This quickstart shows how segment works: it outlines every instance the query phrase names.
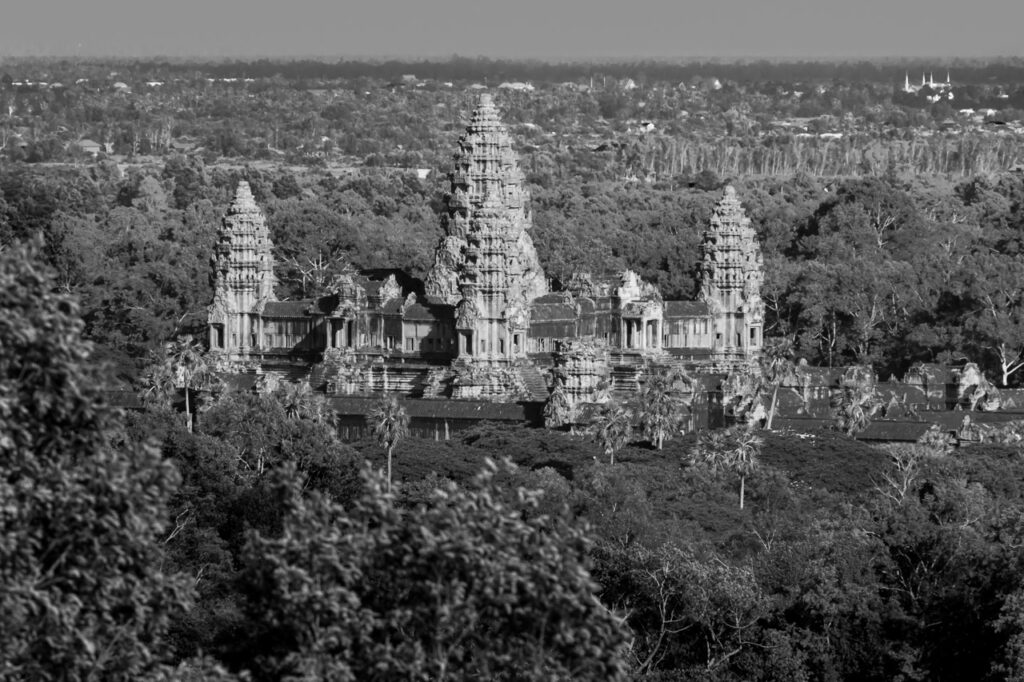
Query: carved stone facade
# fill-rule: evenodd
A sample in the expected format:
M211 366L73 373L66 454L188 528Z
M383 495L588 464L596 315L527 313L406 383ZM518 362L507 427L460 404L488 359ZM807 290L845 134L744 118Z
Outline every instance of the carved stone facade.
M756 234L740 203L732 186L726 186L723 197L715 207L708 230L704 234L701 246L701 299L708 304L715 317L714 348L721 354L727 356L740 356L759 351L763 344L764 305L760 295L764 279L762 255Z
M487 287L507 290L511 305L520 304L547 292L546 280L529 232L533 222L528 211L529 196L510 134L500 119L490 94L482 94L464 135L458 141L458 149L454 156L454 170L449 174L450 190L444 197L445 209L441 219L445 235L436 249L434 266L426 280L426 294L438 302L455 305L465 297L464 285L475 284L482 290ZM488 280L493 275L499 276L497 281Z
M442 219L445 235L436 249L434 265L426 281L426 294L433 302L457 306L458 357L493 363L501 363L525 357L530 302L547 292L546 279L529 233L531 218L527 209L529 197L508 130L501 122L491 96L481 95L466 132L459 140Z
M752 359L760 352L763 318L761 257L756 237L731 186L717 206L701 247L701 293L699 301L665 301L657 288L630 271L602 276L577 273L561 291L551 292L530 236L529 200L511 138L489 95L483 95L458 146L442 221L445 233L435 252L435 263L422 289L400 273L366 274L351 269L337 276L323 296L305 301L278 301L274 298L272 248L265 222L246 183L241 183L222 223L215 261L216 294L209 316L211 350L227 365L295 378L300 373L315 389L344 394L369 394L388 390L421 397L505 401L544 401L556 377L571 403L603 401L610 391L627 391L643 368L681 364L718 370Z
M275 300L272 244L264 216L258 207L247 182L239 182L235 196L223 218L217 246L213 258L214 300L209 312L209 345L212 350L225 352L234 360L241 360L249 357L254 348L258 348L262 337L261 316L267 303Z
M584 403L603 403L609 401L611 386L611 373L608 347L602 342L581 339L566 341L554 355L556 381L560 382L564 393L569 403L573 405Z

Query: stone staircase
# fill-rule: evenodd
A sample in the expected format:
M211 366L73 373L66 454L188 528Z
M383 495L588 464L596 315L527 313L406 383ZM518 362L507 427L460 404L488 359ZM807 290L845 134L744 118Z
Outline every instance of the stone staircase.
M539 402L546 402L550 393L546 378L538 368L530 365L522 365L519 370L522 381L526 389L534 401Z
M312 366L308 365L264 365L262 374L275 377L279 382L299 383L310 379Z
M428 371L424 379L424 384L422 392L422 397L427 398L443 398L451 396L451 382L453 373L448 367L432 367Z

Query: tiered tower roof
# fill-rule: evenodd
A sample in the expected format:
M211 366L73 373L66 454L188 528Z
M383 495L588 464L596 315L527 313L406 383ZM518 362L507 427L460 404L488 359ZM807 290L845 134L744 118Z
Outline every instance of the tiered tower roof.
M240 181L235 196L223 218L215 253L215 292L218 300L231 299L236 312L250 312L267 301L275 300L274 291L272 244L264 215L257 205L247 182Z
M751 226L734 188L730 185L726 187L723 196L714 209L709 228L704 234L701 246L701 297L713 307L735 310L760 303L760 293L763 282L763 261L755 230Z
M459 139L442 221L445 234L435 253L435 264L427 280L427 294L437 301L455 305L464 297L466 288L482 295L502 295L511 307L525 309L531 299L546 293L546 281L530 236L531 218L527 211L529 197L510 133L500 119L490 94L482 94L472 115L465 134Z

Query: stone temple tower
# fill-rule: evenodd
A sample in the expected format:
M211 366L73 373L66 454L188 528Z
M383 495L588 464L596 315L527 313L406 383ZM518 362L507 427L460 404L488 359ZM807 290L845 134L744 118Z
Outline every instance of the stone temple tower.
M525 356L530 302L547 292L546 279L529 233L531 218L527 210L529 197L508 130L501 122L490 95L482 94L464 136L459 141L441 223L446 232L435 252L435 263L427 278L426 293L432 301L457 306L458 357L478 360L505 361Z
M764 278L762 256L756 234L740 203L732 186L726 186L723 198L716 205L710 221L710 226L703 236L700 267L701 285L700 298L708 304L714 323L713 352L722 357L739 359L758 355L763 345L764 304L760 294Z
M272 245L264 216L256 204L248 183L242 180L238 186L234 199L223 218L214 258L214 299L209 311L210 351L224 353L232 360L245 359L258 345L258 339L262 338L260 327L260 316L266 303L275 300Z

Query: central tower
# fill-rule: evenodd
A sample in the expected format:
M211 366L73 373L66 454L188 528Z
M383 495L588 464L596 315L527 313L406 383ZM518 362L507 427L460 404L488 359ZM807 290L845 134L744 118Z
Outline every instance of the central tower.
M529 233L531 218L527 208L529 197L508 130L501 122L490 94L482 94L465 133L459 140L442 219L445 234L437 248L433 267L427 278L426 293L435 302L456 306L459 357L501 362L525 356L530 302L547 292L546 279Z

